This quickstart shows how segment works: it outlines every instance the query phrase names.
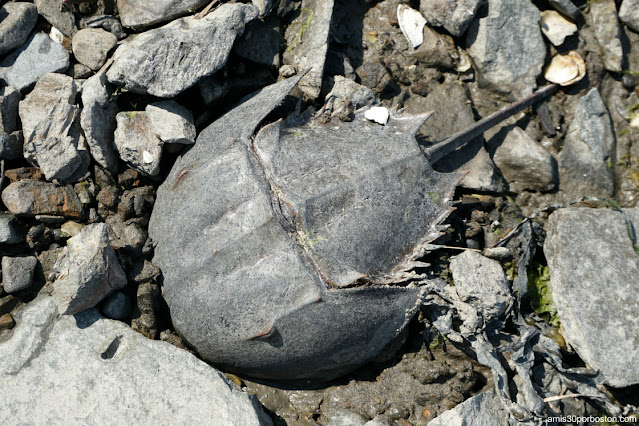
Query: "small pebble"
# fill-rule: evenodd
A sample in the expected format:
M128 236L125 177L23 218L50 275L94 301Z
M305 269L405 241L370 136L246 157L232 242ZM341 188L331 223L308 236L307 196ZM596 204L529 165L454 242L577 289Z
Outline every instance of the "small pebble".
M8 313L5 314L1 316L0 317L0 329L10 329L14 327L15 325L15 321L12 316Z
M37 259L35 256L13 257L4 256L2 260L3 284L4 288L7 293L14 293L28 288L33 282L33 277L36 265L37 265Z
M494 247L490 248L486 248L483 253L486 257L502 262L507 261L512 259L512 256L508 248L504 247Z

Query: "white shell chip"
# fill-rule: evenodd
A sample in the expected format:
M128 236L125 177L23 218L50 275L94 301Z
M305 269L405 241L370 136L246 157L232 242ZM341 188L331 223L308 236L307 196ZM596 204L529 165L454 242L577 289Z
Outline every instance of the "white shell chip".
M424 40L423 31L427 21L420 12L404 4L399 4L397 10L397 16L400 28L402 32L413 48L416 48L422 44Z
M49 33L49 37L54 41L61 45L63 44L64 40L64 35L56 28L52 26L50 31Z
M153 155L149 152L145 150L144 150L142 154L142 156L144 163L152 163L154 160Z
M567 37L572 35L579 29L575 24L567 20L557 12L552 10L547 10L542 12L541 11L540 27L543 33L553 45L558 46L562 45Z
M373 107L366 111L364 115L367 120L373 121L382 125L386 125L389 119L389 110L384 107Z

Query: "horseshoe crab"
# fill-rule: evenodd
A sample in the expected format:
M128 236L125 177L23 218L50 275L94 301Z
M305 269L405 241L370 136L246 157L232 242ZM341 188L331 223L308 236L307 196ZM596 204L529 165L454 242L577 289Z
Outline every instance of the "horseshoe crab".
M299 76L268 86L217 120L201 133L194 147L178 160L159 190L148 230L155 244L155 262L164 273L163 294L170 308L174 327L207 361L224 369L258 379L285 381L333 379L371 360L399 336L419 307L424 295L412 280L426 245L439 235L438 227L451 211L448 202L461 175L434 172L413 136L429 114L392 116L385 127L367 120L358 112L352 122L330 122L292 117L263 126L255 135L257 127L299 81Z

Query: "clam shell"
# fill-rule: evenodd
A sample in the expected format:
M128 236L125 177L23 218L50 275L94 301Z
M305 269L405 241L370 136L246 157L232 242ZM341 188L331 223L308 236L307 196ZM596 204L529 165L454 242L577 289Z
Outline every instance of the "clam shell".
M557 55L552 59L545 72L544 77L550 82L558 84L562 86L567 86L579 81L586 75L586 67L584 62L580 55L576 51L572 51L565 55Z
M413 48L416 48L422 44L424 40L423 31L427 21L420 12L404 4L399 4L397 10L397 16L400 28L402 32Z

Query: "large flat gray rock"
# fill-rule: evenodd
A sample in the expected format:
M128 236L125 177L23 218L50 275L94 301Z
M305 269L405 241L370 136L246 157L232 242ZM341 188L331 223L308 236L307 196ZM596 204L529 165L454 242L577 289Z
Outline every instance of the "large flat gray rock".
M477 69L479 83L503 93L513 93L515 98L530 94L536 85L536 78L541 73L546 54L546 47L539 27L540 11L528 0L488 0L488 11L486 16L473 21L467 32L468 51Z
M4 54L22 45L28 37L36 22L38 14L36 8L32 3L22 2L10 2L3 5L0 9L0 55Z
M639 255L633 250L633 246L623 214L614 210L579 208L559 209L549 217L544 252L549 264L553 299L567 340L590 367L601 372L607 384L616 387L623 387L639 383L639 290ZM623 210L636 230L639 226L639 209Z
M223 375L189 353L165 342L149 340L123 323L102 318L93 308L75 316L57 317L56 305L51 298L45 297L28 304L16 317L16 326L11 337L0 342L0 388L4 396L0 401L0 423L8 425L27 420L31 424L110 424L114 425L137 424L200 424L205 418L207 424L224 426L229 425L268 425L272 424L254 399L235 386Z
M156 0L151 2L144 0L117 0L117 5L122 25L131 28L141 28L170 20L190 13L209 2L208 0Z
M54 73L63 71L67 69L69 65L69 53L65 50L63 46L55 42L44 33L38 32L29 37L23 45L0 62L0 67L3 77L7 84L19 90L22 90L29 87L35 83L44 75L48 73Z
M238 4L224 4L201 19L190 17L177 19L162 27L141 33L130 41L118 47L113 57L114 61L106 76L109 81L130 91L162 97L171 97L194 85L198 80L215 72L225 64L236 37L243 33L245 25L258 16L258 8L252 5Z

